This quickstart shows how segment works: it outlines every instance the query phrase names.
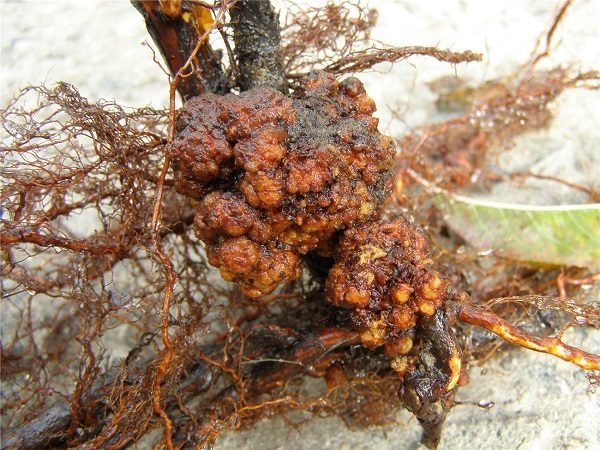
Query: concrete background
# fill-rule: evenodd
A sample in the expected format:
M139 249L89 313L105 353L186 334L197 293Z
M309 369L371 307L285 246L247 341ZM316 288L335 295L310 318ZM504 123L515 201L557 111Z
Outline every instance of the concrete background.
M89 99L111 98L124 105L166 107L168 95L167 78L152 61L150 50L140 44L149 38L140 17L127 1L58 1L4 1L0 5L0 106L4 107L20 86L44 82L49 85L59 80L72 83ZM435 95L425 84L439 77L456 74L476 82L511 72L527 59L537 38L550 24L558 3L554 1L466 1L453 0L401 1L384 0L370 3L380 10L380 21L373 37L395 45L436 45L457 50L471 49L486 54L484 63L453 67L422 57L361 76L369 93L380 106L381 129L397 135L411 127L436 119ZM450 412L441 445L443 449L497 448L501 449L600 448L600 393L588 394L584 371L551 357L524 351L512 351L504 354L483 368L473 367L470 373L471 383L459 391L458 400L493 401L496 406L485 411L473 406L458 406ZM514 149L503 163L508 167L526 167L548 175L558 174L571 180L596 185L600 182L600 94L579 90L562 96L555 105L559 119L550 130L533 133L518 139ZM298 430L291 430L279 419L263 421L250 431L225 435L217 442L216 449L408 449L418 447L420 428L408 414L400 413L398 426L349 432L338 419L316 420ZM559 47L547 64L568 64L575 70L589 69L600 62L597 28L600 21L600 0L576 2L556 36ZM578 201L573 193L546 189L520 194L522 201ZM569 333L568 342L594 352L600 352L600 331ZM403 111L403 121L391 122L387 105ZM511 187L504 187L495 192L500 198L517 195Z

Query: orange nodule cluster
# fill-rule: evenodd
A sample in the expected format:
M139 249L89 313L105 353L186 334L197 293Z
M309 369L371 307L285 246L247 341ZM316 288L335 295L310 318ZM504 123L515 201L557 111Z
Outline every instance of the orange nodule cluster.
M329 273L326 284L328 299L334 305L352 309L353 322L362 330L361 338L364 345L370 347L385 345L384 352L389 356L408 353L413 341L404 333L415 327L419 316L432 316L445 300L449 281L432 267L432 261L428 256L428 248L424 236L402 219L391 221L367 222L347 230L336 247L335 263Z
M178 118L177 136L172 146L176 189L199 200L195 226L196 235L206 244L209 262L219 268L223 277L239 284L246 295L256 297L269 293L281 283L299 277L301 256L313 250L327 255L331 240L336 233L377 216L381 205L390 194L393 184L392 165L395 153L391 139L377 132L378 120L372 116L376 105L367 95L360 81L351 77L339 83L331 74L317 72L306 78L292 96L286 96L272 88L260 87L243 93L221 96L208 94L191 99L184 106Z

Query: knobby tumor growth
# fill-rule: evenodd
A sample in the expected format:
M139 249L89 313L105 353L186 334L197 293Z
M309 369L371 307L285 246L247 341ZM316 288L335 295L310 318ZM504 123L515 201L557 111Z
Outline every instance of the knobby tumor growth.
M402 219L391 221L375 221L351 228L345 232L335 251L335 262L326 281L326 291L329 300L333 305L353 309L353 322L361 325L364 330L361 338L364 345L373 348L386 343L385 354L394 355L398 340L405 332L414 328L419 316L432 316L443 303L447 296L448 280L433 269L433 262L429 257L427 245L424 236ZM400 353L408 353L409 347Z
M306 79L291 98L269 87L259 87L238 95L217 96L209 94L189 100L178 117L178 136L173 144L175 186L180 193L195 197L199 202L194 222L196 236L206 243L209 262L219 268L224 279L237 282L245 294L254 297L268 294L280 284L298 278L300 271L300 256L314 251L323 256L330 256L336 233L375 215L391 192L394 149L391 139L377 132L377 119L371 117L375 107L358 79L349 78L340 83L330 74L319 72Z
M530 269L498 258L480 265L476 256L455 251L465 242L446 228L419 180L442 182L448 190L470 184L475 172L485 173L485 155L528 128L549 123L549 102L568 87L596 87L598 76L593 72L572 76L565 70L535 71L535 61L461 116L399 136L401 157L391 138L379 133L374 104L359 80L346 74L420 54L455 63L477 60L478 55L424 47L375 47L368 38L377 14L347 1L313 9L294 8L280 39L279 23L268 1L158 2L134 1L172 73L170 111L129 110L109 102L89 103L71 86L28 88L3 111L3 172L1 233L3 306L15 325L1 346L3 389L2 426L8 448L36 448L48 444L81 448L121 448L148 438L148 430L163 427L159 441L169 448L210 446L223 431L247 426L261 417L298 411L342 417L349 426L386 424L400 406L414 413L425 431L423 443L434 448L457 387L467 382L466 364L487 360L501 343L470 325L491 331L512 343L555 355L589 370L591 383L597 380L600 358L561 342L562 331L575 324L599 327L598 305L554 295L555 269ZM72 219L79 213L94 226L85 233L73 229ZM511 325L525 317L537 337ZM173 108L176 89L186 101L180 111ZM216 51L212 45L217 34L226 52ZM111 353L118 345L128 347L122 358ZM309 375L326 381L323 385L306 383ZM574 279L583 272L573 267L566 273ZM26 108L34 95L39 106Z

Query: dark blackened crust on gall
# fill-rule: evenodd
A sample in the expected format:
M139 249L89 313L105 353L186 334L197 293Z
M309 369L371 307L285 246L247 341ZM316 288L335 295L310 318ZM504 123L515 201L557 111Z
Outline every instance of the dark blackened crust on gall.
M447 295L448 280L432 268L433 261L429 259L427 243L423 235L402 219L387 222L367 222L345 231L336 248L334 265L330 271L326 284L326 290L329 301L336 306L352 309L352 319L357 327L362 330L362 340L364 345L371 347L386 345L385 352L392 356L396 348L400 354L405 353L409 342L397 342L418 324L420 318L433 316L442 305Z
M377 216L384 201L390 194L393 182L391 169L395 152L391 139L377 132L378 120L371 115L375 110L374 102L367 96L360 81L352 77L339 83L331 74L312 73L291 98L269 87L261 87L236 95L217 96L210 94L194 98L186 103L179 116L177 137L172 146L176 189L199 200L195 224L196 235L207 245L208 260L220 269L224 278L238 283L246 295L259 296L269 293L279 284L296 278L300 273L300 256L314 250L326 253L335 234Z

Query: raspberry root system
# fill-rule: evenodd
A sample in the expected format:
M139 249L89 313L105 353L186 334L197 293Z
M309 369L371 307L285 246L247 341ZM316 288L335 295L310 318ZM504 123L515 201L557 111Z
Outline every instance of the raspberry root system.
M480 55L428 47L388 47L369 40L377 13L352 2L329 3L323 8L290 7L290 18L280 31L277 16L267 0L199 2L134 0L170 71L170 109L127 109L112 102L89 102L71 85L25 88L2 112L2 214L1 219L3 320L12 325L2 342L2 449L43 447L122 448L137 442L173 448L209 448L222 432L252 425L258 419L278 414L287 418L336 415L351 427L390 424L399 407L412 411L423 428L423 444L435 448L458 388L468 382L468 365L487 361L503 344L487 331L515 345L556 356L587 370L591 388L599 383L600 357L563 343L562 336L568 327L600 326L599 305L575 299L580 283L598 278L578 269L516 267L500 257L481 265L476 254L456 251L464 243L448 229L429 199L427 184L439 183L451 190L474 183L473 173L485 173L484 157L526 130L545 126L551 119L549 102L567 88L598 88L598 73L571 74L567 69L538 70L536 64L547 55L552 36L569 3L559 11L546 38L546 47L517 73L496 82L503 87L455 118L392 138L380 133L375 105L358 78L347 74L420 54L455 64L479 60ZM116 343L129 346L124 355L113 352ZM93 226L78 229L76 216ZM176 109L178 91L185 103ZM512 324L527 324L527 331Z

